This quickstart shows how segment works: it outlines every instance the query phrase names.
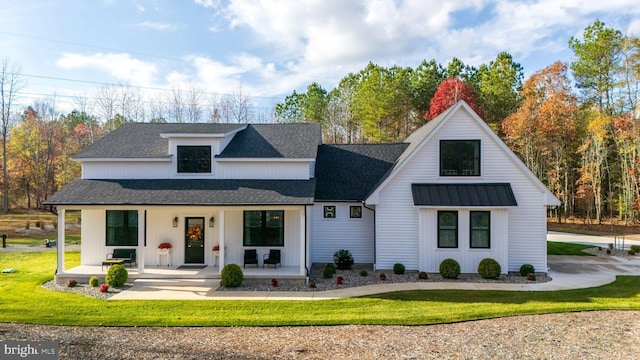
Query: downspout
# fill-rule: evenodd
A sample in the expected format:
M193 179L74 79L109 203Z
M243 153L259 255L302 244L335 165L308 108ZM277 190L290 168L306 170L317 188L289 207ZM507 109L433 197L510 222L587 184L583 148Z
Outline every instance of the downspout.
M377 241L376 236L377 233L376 228L376 212L374 208L367 207L365 201L362 201L363 207L373 212L374 216L374 229L373 227L374 235L373 251L374 259L373 269L375 272L376 268L376 263L377 259L376 246Z
M306 274L305 279L305 284L309 284L309 270L307 262L308 254L308 220L307 211L307 207L306 205L304 209L305 213L305 236L304 234L305 240L304 245L305 249L304 264Z

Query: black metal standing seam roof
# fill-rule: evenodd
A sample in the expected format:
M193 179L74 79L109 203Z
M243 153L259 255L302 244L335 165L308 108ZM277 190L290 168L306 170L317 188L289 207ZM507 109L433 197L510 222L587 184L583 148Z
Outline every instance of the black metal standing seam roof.
M419 206L517 206L517 202L510 184L506 183L477 183L475 184L412 184L412 192L414 205Z
M315 159L317 154L318 145L321 145L321 128L319 124L295 123L297 124L266 124L250 125L244 130L235 135L232 140L216 158L292 158Z
M116 180L99 180L77 179L67 185L46 201L44 205L226 205L313 205L316 180L220 180L190 179Z
M246 126L246 124L230 124L196 123L183 124L173 123L125 123L117 129L109 133L74 156L74 159L107 158L169 158L168 139L160 137L162 133L170 133L223 134Z
M409 144L402 143L400 144L355 144L323 145L319 146L315 174L317 181L315 199L321 201L362 201L391 168L400 155Z

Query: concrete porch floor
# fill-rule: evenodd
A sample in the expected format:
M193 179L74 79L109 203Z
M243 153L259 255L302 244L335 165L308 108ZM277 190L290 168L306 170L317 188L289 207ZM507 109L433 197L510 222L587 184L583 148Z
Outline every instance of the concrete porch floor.
M216 265L209 265L201 269L175 266L149 266L144 268L142 275L135 266L131 268L127 267L130 282L140 279L175 280L220 280L219 267ZM260 268L252 267L243 268L243 273L246 278L269 278L276 277L280 279L305 279L305 275L299 275L300 268L297 266ZM63 274L56 274L55 281L60 284L64 283L69 279L74 279L81 282L87 282L90 277L95 276L103 280L106 275L108 270L108 266L94 265L82 265L74 268L65 270Z

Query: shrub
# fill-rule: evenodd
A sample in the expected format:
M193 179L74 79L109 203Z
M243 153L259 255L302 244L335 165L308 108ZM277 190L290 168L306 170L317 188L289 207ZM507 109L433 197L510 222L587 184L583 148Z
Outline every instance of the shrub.
M25 224L25 229L28 229L26 230L30 229L31 222L29 221L31 220L27 220Z
M236 264L229 264L225 265L221 273L221 286L228 287L237 287L241 285L244 279L243 272L241 268Z
M495 259L489 258L485 258L479 263L478 268L478 272L482 278L487 279L496 279L500 277L501 271L501 267L499 263Z
M323 271L323 278L328 279L328 278L332 278L335 272L335 268L331 266L330 267L328 263L324 268Z
M45 230L45 225L46 225L44 221L39 221L39 225L38 226L41 230Z
M316 284L315 281L310 281L309 284L309 288L315 289L316 288Z
M102 293L106 293L108 291L109 287L109 285L104 283L100 285L99 290Z
M449 258L442 261L439 268L439 271L442 276L447 279L456 279L460 274L461 269L459 263L453 259Z
M272 279L271 280L271 284L273 287L277 287L278 285L278 280L274 278Z
M631 245L630 248L630 250L632 250L637 253L640 253L640 245Z
M52 222L52 225L54 229L57 229L58 228L58 224L57 221L53 221L55 222Z
M105 278L105 282L110 286L115 288L119 288L123 287L126 282L128 278L128 272L124 266L119 264L116 264L109 267L109 269Z
M383 281L386 280L386 274L383 272L379 274L380 281L381 280Z
M628 250L627 254L628 252L628 256L629 255L633 256L637 254L636 253L634 250Z
M72 288L77 286L78 284L78 282L77 281L73 279L69 279L68 281L67 279L66 285L67 287Z
M536 275L534 273L530 273L528 274L527 275L527 280L530 281L536 281Z
M91 287L98 287L100 283L98 278L94 276L93 276L89 279L89 283Z
M606 249L606 253L607 255L611 255L612 253L611 249Z
M367 270L364 270L364 269L360 271L360 276L364 277L368 276L368 274Z
M533 265L529 264L523 264L520 268L520 275L524 277L525 276L526 276L530 273L535 273L535 269Z
M336 280L336 284L338 285L342 285L344 280L344 277L342 276L337 276Z
M335 274L337 269L335 264L333 263L328 263L324 266L327 268L330 268L332 272L332 274Z
M340 249L335 253L334 254L334 263L336 264L337 268L337 269L344 270L350 270L354 264L354 260L352 255L349 250Z
M396 263L395 265L394 263L393 269L394 273L398 275L401 275L405 273L405 267L404 265L400 263Z
M39 228L41 223L41 222L40 220L36 220L35 223L36 228Z
M420 279L424 280L428 279L428 274L425 272L419 272L418 277Z

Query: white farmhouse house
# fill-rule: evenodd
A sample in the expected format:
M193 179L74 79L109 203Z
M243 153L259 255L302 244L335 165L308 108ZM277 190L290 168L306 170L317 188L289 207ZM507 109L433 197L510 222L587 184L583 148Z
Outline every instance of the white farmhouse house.
M82 214L81 267L64 269L65 241L59 241L57 278L99 275L105 272L102 266L108 254L125 249L136 254L130 277L218 277L223 265L233 263L245 266L245 254L257 255L257 263L246 264L245 276L285 276L304 279L312 263L330 263L336 250L349 249L357 263L372 263L378 269L391 269L395 263L403 263L407 269L435 272L444 258L457 259L463 272L476 273L479 261L490 256L501 264L503 271L517 271L524 262L546 271L546 208L560 203L463 100L398 144L364 144L330 145L321 143L321 128L315 124L125 124L73 157L82 164L82 178L71 182L47 201L58 213L59 240L65 237L65 210L80 210ZM275 268L262 268L270 251L279 249L281 256ZM172 243L170 253L159 256L159 244ZM203 270L179 272L197 266ZM168 265L172 272L157 272Z

